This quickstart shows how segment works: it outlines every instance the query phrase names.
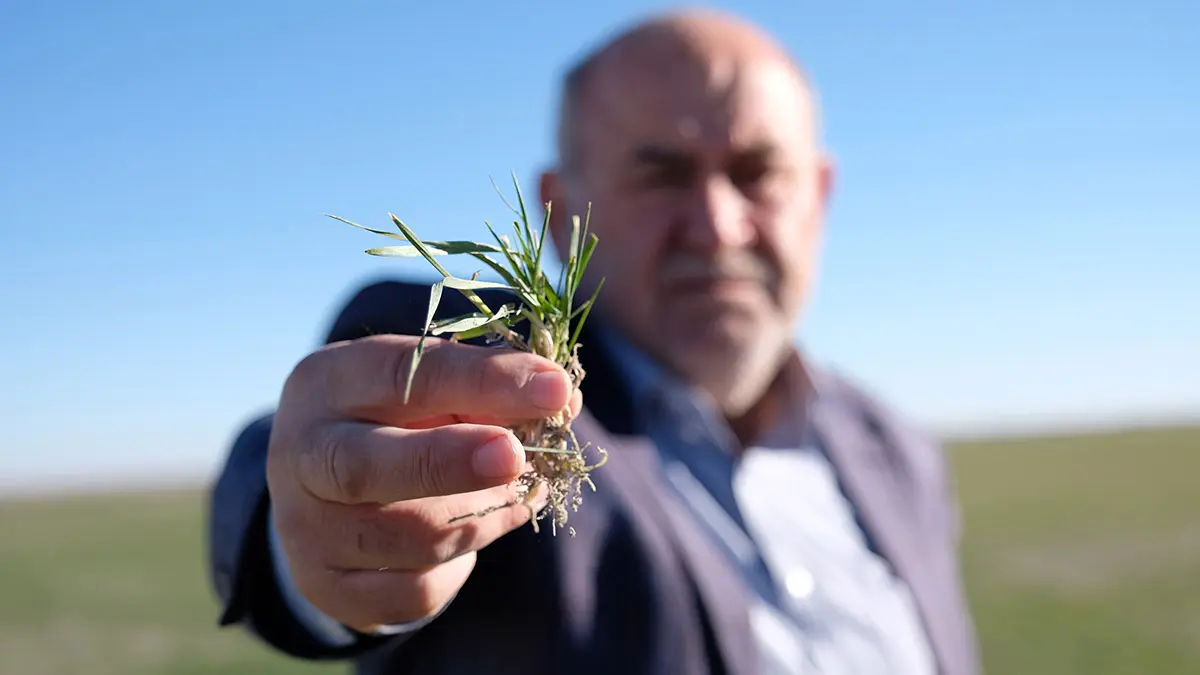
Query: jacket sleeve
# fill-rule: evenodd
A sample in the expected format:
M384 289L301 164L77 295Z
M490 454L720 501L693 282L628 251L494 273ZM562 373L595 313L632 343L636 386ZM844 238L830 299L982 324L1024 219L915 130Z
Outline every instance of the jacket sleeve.
M211 490L209 503L208 560L210 579L220 606L219 625L224 626L240 624L269 645L286 654L300 658L318 660L350 658L389 641L404 637L364 635L346 629L344 633L332 631L302 613L292 611L296 601L289 602L287 579L279 576L270 543L271 522L269 493L266 482L266 458L272 415L265 415L253 421L239 433Z
M208 497L208 563L210 579L220 606L220 626L240 624L271 646L287 654L306 659L350 659L382 646L395 647L425 627L432 619L386 629L379 634L365 635L340 626L315 610L293 589L272 545L272 524L270 498L266 480L266 461L273 414L267 414L250 421L235 438ZM357 292L341 310L327 333L325 344L377 334L421 334L428 305L428 284L387 281L368 285ZM453 316L471 310L465 299L453 296L444 299L438 310L438 317ZM509 298L506 294L480 292L490 304Z

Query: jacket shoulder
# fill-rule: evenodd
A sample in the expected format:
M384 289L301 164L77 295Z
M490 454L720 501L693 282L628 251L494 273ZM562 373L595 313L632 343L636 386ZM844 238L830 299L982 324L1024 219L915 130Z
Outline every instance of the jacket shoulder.
M960 521L953 472L943 445L936 436L883 399L879 394L859 380L843 372L830 369L818 372L815 377L823 397L827 396L854 414L867 433L876 438L895 477L910 488L910 495L924 505L927 511L943 515L944 524L955 539L959 535Z

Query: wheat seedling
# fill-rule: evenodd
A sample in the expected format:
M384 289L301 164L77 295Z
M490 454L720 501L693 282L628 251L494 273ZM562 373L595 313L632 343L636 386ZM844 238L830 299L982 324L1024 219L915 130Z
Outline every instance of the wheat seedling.
M598 238L588 231L590 205L583 219L574 215L568 252L557 283L551 283L541 268L552 206L545 204L545 217L539 231L532 228L519 184L514 176L518 208L504 200L517 217L513 222L515 245L485 221L495 244L464 241L422 241L406 223L388 213L400 234L377 230L334 216L329 217L388 238L408 240L408 244L367 249L368 254L387 257L423 257L444 277L431 286L426 323L412 360L405 391L406 402L423 352L426 336L449 335L452 341L485 337L488 342L537 354L562 365L577 388L586 375L578 357L580 331L601 289L602 279L588 300L576 306L574 298ZM532 510L532 527L552 513L552 532L566 525L569 514L582 504L582 484L596 490L588 474L605 463L608 453L597 447L601 459L590 465L572 429L568 410L551 417L510 427L530 455L530 468L517 479L518 496L515 501L461 517L477 517L519 503ZM469 279L452 276L438 261L437 256L466 255L476 258L500 276L504 283L478 280L478 271ZM479 311L442 320L433 320L446 288L461 292ZM513 293L516 301L492 309L474 291L499 288ZM530 505L540 484L548 489L547 503L537 512ZM528 340L512 329L523 321L529 323Z

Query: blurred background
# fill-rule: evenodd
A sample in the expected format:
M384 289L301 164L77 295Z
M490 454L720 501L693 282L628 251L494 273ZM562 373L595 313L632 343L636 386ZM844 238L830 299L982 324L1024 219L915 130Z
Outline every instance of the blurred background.
M532 195L538 170L551 159L557 82L568 62L618 27L669 4L655 2L565 3L69 2L8 0L0 4L0 392L5 434L0 457L0 673L291 673L347 671L282 660L237 630L220 630L204 564L204 491L238 426L272 405L291 366L321 340L334 311L360 285L383 277L427 277L425 263L367 257L377 238L322 217L331 212L376 227L393 211L428 237L478 239L484 219L504 220L507 213L488 180L504 184L512 171ZM946 441L963 505L968 590L991 673L1200 673L1200 274L1193 266L1200 243L1200 5L1190 1L791 3L749 0L715 4L768 27L807 65L821 94L829 145L840 165L820 288L798 337L819 360L846 370Z

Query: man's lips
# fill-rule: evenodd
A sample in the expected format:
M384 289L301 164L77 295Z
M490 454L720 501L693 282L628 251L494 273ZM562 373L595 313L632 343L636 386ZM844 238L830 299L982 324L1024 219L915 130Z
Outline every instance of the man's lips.
M760 279L748 277L707 277L703 278L681 279L672 280L665 285L667 290L673 292L720 292L758 290L762 289L764 284Z

